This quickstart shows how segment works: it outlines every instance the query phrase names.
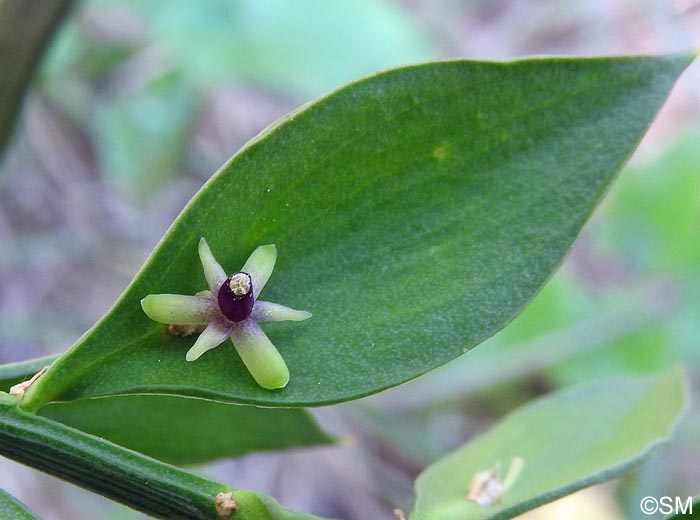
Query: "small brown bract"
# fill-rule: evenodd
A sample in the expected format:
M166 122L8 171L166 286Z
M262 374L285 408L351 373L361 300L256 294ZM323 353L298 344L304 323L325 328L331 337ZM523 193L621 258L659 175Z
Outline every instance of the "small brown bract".
M229 518L232 513L236 511L238 507L236 503L232 497L232 492L221 493L217 494L215 498L215 505L217 512L221 518Z
M195 334L201 334L207 326L205 325L189 325L168 324L166 327L166 333L171 336L180 337L186 337Z
M28 380L19 383L11 387L9 393L11 395L17 396L21 399L24 395L27 389L40 377L44 374L49 367L47 366L43 368Z

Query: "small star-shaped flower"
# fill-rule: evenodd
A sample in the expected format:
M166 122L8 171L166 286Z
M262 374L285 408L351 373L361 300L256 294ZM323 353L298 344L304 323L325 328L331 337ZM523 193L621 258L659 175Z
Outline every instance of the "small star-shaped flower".
M260 386L267 389L284 388L289 381L289 371L281 355L257 323L261 321L301 321L310 318L312 313L293 309L277 304L258 300L259 295L271 275L277 256L275 245L260 246L251 255L241 270L228 276L212 254L206 240L202 238L199 244L198 252L210 290L201 292L194 296L167 294L148 295L140 303L147 316L156 322L203 331L186 355L187 361L194 361L207 351L218 346L230 338L251 375Z

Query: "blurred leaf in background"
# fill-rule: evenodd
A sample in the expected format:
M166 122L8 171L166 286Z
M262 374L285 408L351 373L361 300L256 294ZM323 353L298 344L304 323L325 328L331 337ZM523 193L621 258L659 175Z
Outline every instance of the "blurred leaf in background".
M682 377L677 370L660 375L643 377L627 376L564 390L536 400L508 415L493 428L426 468L416 482L416 503L411 515L411 520L503 519L512 517L566 494L625 472L669 438L686 404L687 397ZM498 501L479 504L465 498L473 492L474 475L500 464L499 479L503 479L504 493ZM521 459L523 465L520 474L508 485L507 467L516 459Z
M568 382L579 381L604 374L649 371L684 361L691 363L696 369L700 368L700 350L698 346L700 335L700 322L697 318L700 307L700 273L697 268L700 263L700 177L696 166L700 163L700 132L696 128L688 134L682 135L664 152L647 164L631 167L620 176L602 210L584 235L584 250L573 254L573 261L582 283L597 293L617 299L630 295L637 299L639 308L647 302L666 310L664 319L651 321L636 334L610 342L604 350L580 357L567 364L561 365L552 373L557 379Z
M137 191L140 198L146 198L169 178L177 174L182 165L190 135L190 128L193 123L194 110L196 99L183 82L181 73L171 71L154 78L146 84L134 86L134 90L120 93L117 99L99 102L94 123L96 151L101 162L101 174L116 185Z
M23 99L46 47L71 4L71 0L52 0L39 3L22 0L4 0L0 5L0 70L4 71L0 84L0 155L1 155L13 132L17 116L23 104Z
M233 3L226 0L174 1L165 10L161 3L124 0L99 0L85 5L85 10L63 29L43 71L44 91L60 108L79 121L93 137L101 174L118 187L143 198L170 177L179 175L190 166L208 176L219 164L204 166L187 158L194 124L201 116L206 97L231 85L244 83L273 97L280 96L290 105L269 119L268 123L293 106L357 78L382 69L438 57L438 46L408 13L385 1L248 0ZM236 151L232 147L219 163Z
M426 60L436 56L438 48L426 31L405 11L392 2L384 0L342 0L331 2L312 0L247 0L236 2L221 0L207 0L195 3L185 0L173 1L166 11L153 2L102 0L104 5L129 5L147 21L149 34L173 56L193 84L206 89L230 80L241 80L303 100L307 100L374 71Z

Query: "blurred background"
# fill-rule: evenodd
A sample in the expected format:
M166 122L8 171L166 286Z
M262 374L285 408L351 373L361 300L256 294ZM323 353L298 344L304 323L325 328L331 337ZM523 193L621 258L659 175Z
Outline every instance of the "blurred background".
M295 107L346 82L396 65L453 57L497 59L550 54L589 55L668 52L700 47L700 0L471 0L293 0L213 0L156 2L93 0L76 3L48 47L20 114L17 130L0 164L0 363L18 361L65 350L111 306L183 206L217 168L260 130ZM320 422L345 440L340 446L253 455L206 466L202 472L235 485L271 494L291 508L331 517L356 520L392 519L394 507L411 511L413 479L423 467L490 426L508 411L541 394L576 383L618 374L651 372L681 364L689 375L694 400L671 445L629 476L570 497L567 501L530 513L536 518L640 518L639 499L647 495L688 495L700 492L700 117L700 62L685 73L648 136L587 226L564 265L528 309L507 328L464 357L409 384L360 401L316 410ZM0 485L47 519L143 519L143 515L4 459L0 461Z

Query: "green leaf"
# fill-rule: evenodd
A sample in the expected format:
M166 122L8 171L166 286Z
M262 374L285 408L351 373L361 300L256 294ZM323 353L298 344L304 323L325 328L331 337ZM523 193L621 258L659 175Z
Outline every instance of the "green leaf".
M167 393L278 406L318 405L357 398L402 383L456 358L500 329L524 308L556 269L607 187L636 146L682 70L693 59L689 53L665 56L580 59L547 58L500 63L457 60L402 68L357 81L284 118L246 146L213 177L182 212L116 306L30 389L22 406L31 411L50 401L129 393ZM233 348L218 347L191 364L183 359L194 338L174 339L144 315L138 302L149 293L194 294L206 287L197 255L197 242L204 235L226 271L237 271L257 245L275 243L280 257L261 298L314 313L312 318L302 323L263 324L289 366L292 379L285 389L268 392L255 384Z
M2 0L0 4L0 69L3 73L3 78L0 84L0 154L10 138L21 105L22 99L45 47L72 2L68 0L56 0L38 3L31 0Z
M39 517L34 514L22 503L4 491L0 489L0 518L18 520L40 520Z
M276 409L230 405L205 400L160 395L115 396L96 400L84 400L46 406L40 411L40 415L172 464L195 464L257 451L282 449L331 443L336 440L319 427L311 414L302 409ZM29 379L40 370L54 361L57 356L53 355L18 363L0 365L0 391L8 392L12 385Z
M194 464L241 455L252 451L273 450L330 443L334 439L321 430L308 412L302 409L262 408L226 404L198 399L156 395L135 395L53 404L42 408L40 415L168 463L181 465Z
M494 520L510 518L582 488L610 479L634 467L657 446L668 439L685 406L686 397L683 379L677 370L662 375L625 377L568 389L536 400L508 415L493 428L427 468L416 481L416 502L410 520L490 519ZM498 504L482 506L465 499L474 475L499 463L506 468L515 456L524 459L524 469Z

